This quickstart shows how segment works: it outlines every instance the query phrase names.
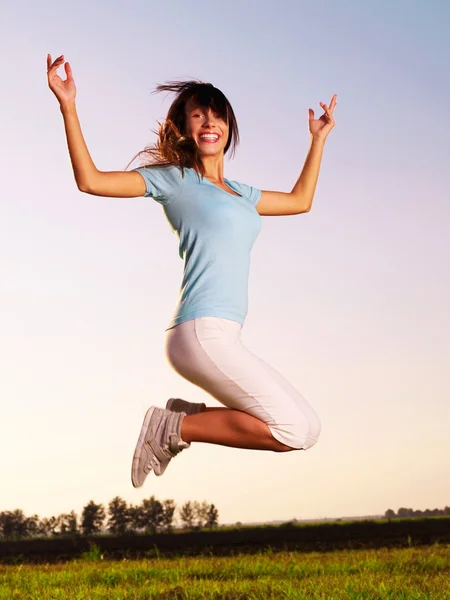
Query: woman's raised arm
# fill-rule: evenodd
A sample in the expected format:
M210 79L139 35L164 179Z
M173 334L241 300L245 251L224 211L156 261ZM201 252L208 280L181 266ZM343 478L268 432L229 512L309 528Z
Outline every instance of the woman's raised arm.
M144 179L139 173L122 171L106 172L98 171L91 157L84 139L77 113L75 100L76 96L76 88L70 64L64 61L63 54L52 63L51 55L47 55L47 67L48 83L50 88L58 100L63 117L69 153L73 169L75 180L80 191L99 196L118 197L134 197L143 196L146 190ZM57 73L57 69L64 64L66 79L62 80Z

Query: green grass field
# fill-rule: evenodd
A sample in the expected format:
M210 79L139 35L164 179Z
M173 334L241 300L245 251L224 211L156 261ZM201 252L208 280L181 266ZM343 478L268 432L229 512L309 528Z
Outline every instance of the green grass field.
M93 549L84 559L57 565L33 565L0 566L0 600L148 600L152 599L171 600L260 600L264 599L347 600L437 600L450 599L450 545L436 545L422 548L338 551L326 553L272 552L223 558L212 557L190 558L160 558L136 561L105 561Z

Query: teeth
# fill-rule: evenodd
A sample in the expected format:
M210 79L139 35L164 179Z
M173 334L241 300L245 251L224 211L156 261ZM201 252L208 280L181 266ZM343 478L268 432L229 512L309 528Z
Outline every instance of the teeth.
M203 138L214 139L219 139L219 136L215 134L203 134L199 137Z

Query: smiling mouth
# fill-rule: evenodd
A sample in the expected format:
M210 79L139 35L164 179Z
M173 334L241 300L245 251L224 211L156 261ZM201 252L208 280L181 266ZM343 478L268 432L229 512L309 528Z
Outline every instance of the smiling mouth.
M208 143L216 143L220 138L221 137L217 134L212 133L210 134L203 134L199 136L200 141Z

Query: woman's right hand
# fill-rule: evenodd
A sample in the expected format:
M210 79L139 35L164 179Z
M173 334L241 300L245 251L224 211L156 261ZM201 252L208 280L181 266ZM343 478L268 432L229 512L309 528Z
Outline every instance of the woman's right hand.
M61 107L75 102L76 92L76 86L72 75L72 71L69 63L64 61L64 57L63 55L59 57L52 63L52 59L50 53L47 56L47 65L48 85L60 103ZM57 73L58 68L63 64L67 78L63 81Z

